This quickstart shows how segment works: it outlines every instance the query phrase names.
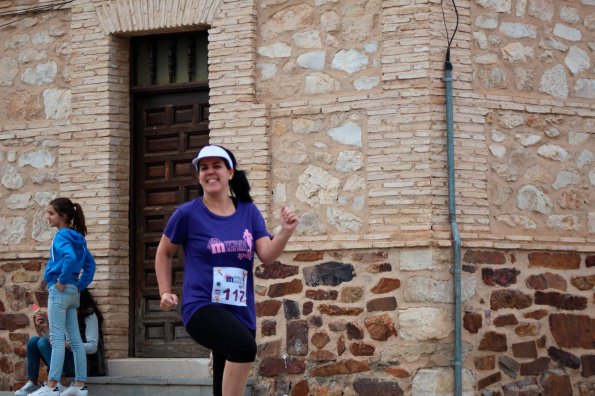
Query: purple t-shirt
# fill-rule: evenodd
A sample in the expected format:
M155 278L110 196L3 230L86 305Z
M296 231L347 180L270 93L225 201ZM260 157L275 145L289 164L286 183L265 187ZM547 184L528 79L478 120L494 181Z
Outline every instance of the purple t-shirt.
M173 213L166 226L164 233L174 244L182 245L184 252L184 274L182 304L182 318L185 326L197 310L205 305L218 303L212 301L213 291L214 267L229 267L240 268L247 271L246 290L246 306L240 306L220 304L229 310L250 329L256 330L256 318L253 281L253 269L255 241L263 237L271 237L266 228L264 220L255 204L238 201L235 213L229 216L221 216L211 213L199 197L182 205Z

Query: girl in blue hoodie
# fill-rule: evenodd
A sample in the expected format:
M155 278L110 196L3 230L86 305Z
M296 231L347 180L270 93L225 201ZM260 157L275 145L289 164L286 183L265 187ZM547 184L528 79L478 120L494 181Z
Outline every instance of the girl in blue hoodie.
M49 203L47 211L47 219L50 226L58 228L50 250L50 257L44 275L49 290L48 309L48 316L52 351L47 383L31 395L38 396L57 396L61 395L80 396L87 396L88 392L85 382L87 378L86 355L80 334L77 316L77 309L80 304L80 291L84 290L91 282L95 273L96 263L87 248L85 237L87 233L84 216L81 206L67 198L56 198ZM61 394L57 385L62 373L65 353L64 344L67 332L70 342L70 346L73 352L75 368L75 382Z

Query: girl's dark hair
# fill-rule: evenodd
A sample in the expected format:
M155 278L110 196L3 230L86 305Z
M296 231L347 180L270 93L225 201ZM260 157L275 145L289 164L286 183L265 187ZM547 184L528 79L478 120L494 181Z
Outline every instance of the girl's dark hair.
M58 214L62 216L66 216L68 222L72 222L73 228L84 236L87 235L87 229L85 223L85 219L83 211L81 206L77 203L73 203L70 199L62 197L58 197L51 201L50 204Z
M235 157L231 151L226 148L221 146L216 146L225 150L231 159L233 164L234 172L233 178L231 179L229 183L232 196L243 202L253 202L250 192L251 187L250 186L245 172L237 168L237 162ZM198 188L198 196L204 196L204 191L201 185L199 183ZM227 161L223 161L226 167L230 169Z
M103 317L97 306L97 305L92 296L89 289L84 289L80 294L80 305L78 309L78 316L81 320L95 312L98 319L100 329L103 321Z

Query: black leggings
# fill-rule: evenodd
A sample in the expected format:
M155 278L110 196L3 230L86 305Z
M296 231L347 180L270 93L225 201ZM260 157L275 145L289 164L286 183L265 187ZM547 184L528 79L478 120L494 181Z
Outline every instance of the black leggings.
M255 361L257 349L255 338L255 331L248 328L230 312L220 305L211 304L199 309L192 317L186 327L187 332L196 342L205 347L212 350L213 356L213 396L222 396L223 373L226 360L235 363L247 363Z

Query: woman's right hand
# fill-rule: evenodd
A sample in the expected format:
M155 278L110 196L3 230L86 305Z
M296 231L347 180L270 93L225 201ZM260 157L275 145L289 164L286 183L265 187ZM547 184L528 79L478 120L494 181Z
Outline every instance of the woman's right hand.
M163 311L169 311L173 309L176 309L178 305L178 296L175 294L167 292L166 292L161 295L161 297L160 306Z

